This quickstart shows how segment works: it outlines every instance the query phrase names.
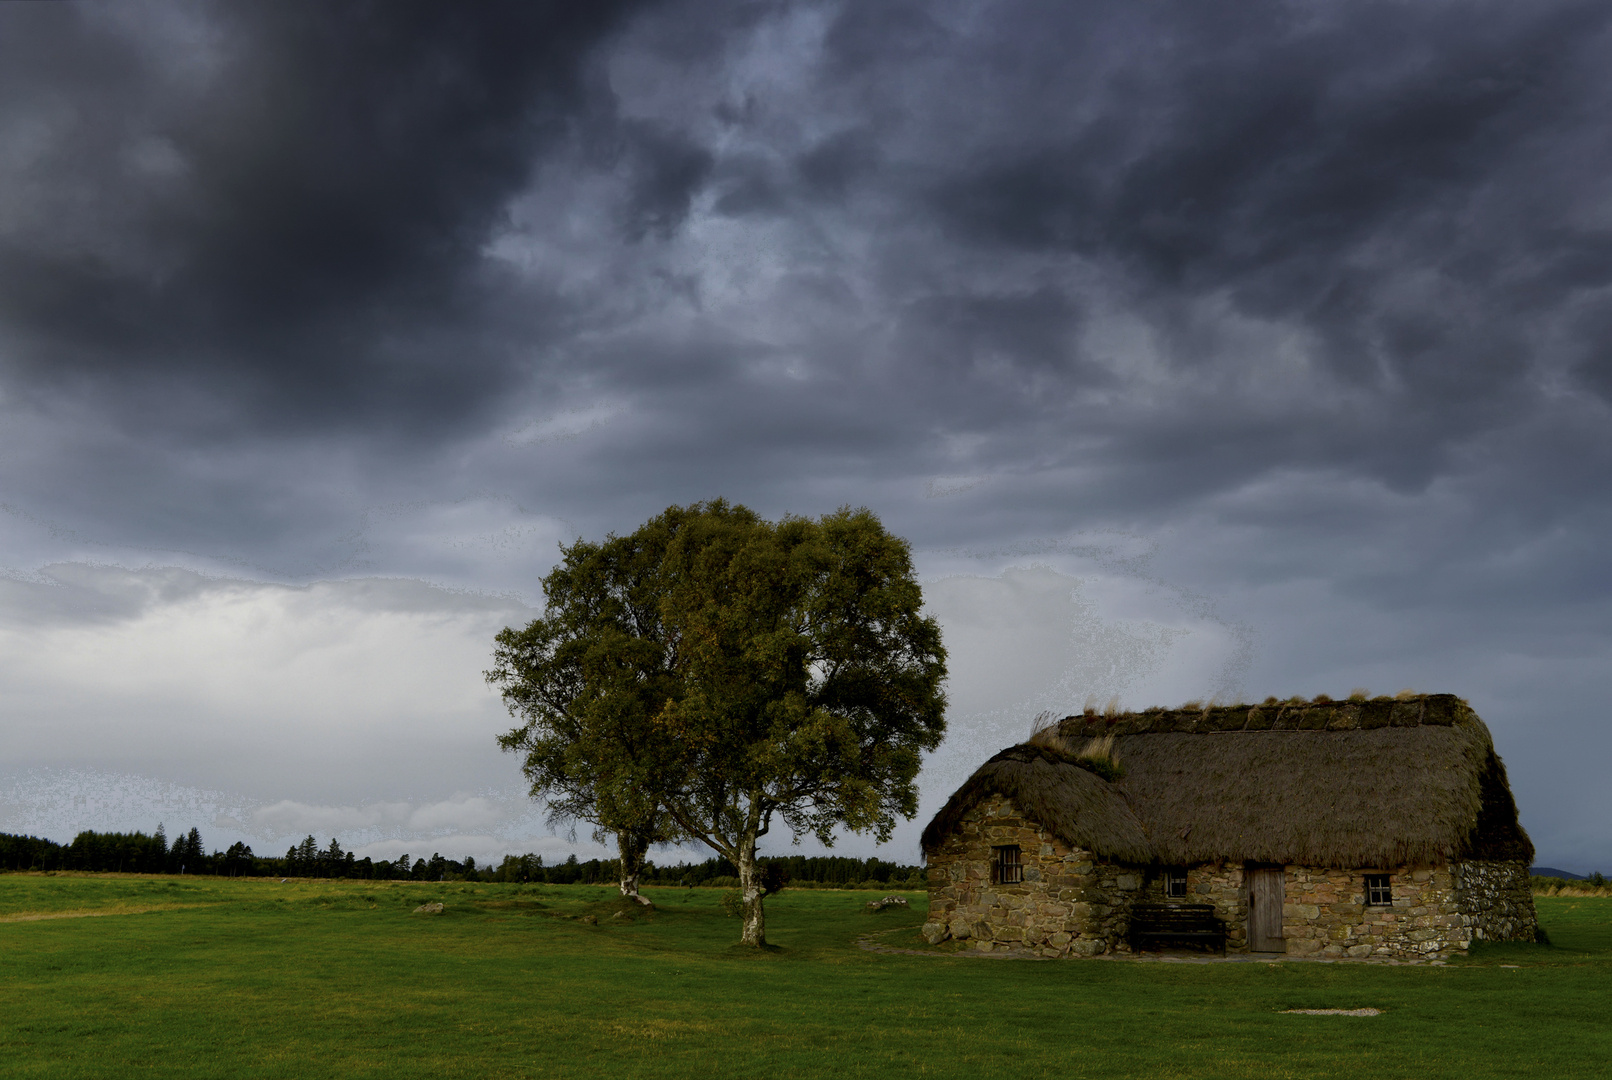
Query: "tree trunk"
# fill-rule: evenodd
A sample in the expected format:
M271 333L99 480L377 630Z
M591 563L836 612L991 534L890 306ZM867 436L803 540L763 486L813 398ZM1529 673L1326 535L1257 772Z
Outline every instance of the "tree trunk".
M757 804L753 801L747 815L744 832L740 839L737 864L740 885L743 921L742 944L760 948L765 946L763 891L757 859L757 842L760 822Z
M750 844L741 849L738 865L742 905L743 927L741 942L746 945L760 947L765 946L763 896L756 859L754 845Z
M639 879L645 862L645 858L653 832L647 830L626 830L617 833L620 872L619 887L623 897L630 898L647 907L655 906L650 900L639 894Z
M620 877L619 886L622 895L642 902L643 898L639 894L639 879L648 845L643 838L632 830L624 830L617 833Z

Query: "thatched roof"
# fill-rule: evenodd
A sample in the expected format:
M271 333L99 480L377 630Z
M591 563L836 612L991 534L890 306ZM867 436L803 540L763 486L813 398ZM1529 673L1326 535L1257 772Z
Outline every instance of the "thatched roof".
M1427 865L1462 857L1532 860L1533 847L1522 829L1489 731L1466 704L1448 694L1397 700L1279 704L1251 707L1151 711L1111 717L1070 717L1025 745L997 754L952 797L923 834L925 851L933 850L985 792L1000 791L1067 842L1125 862L1159 861L1168 864L1244 861L1347 867ZM1092 739L1108 737L1122 776L1109 784L1073 760ZM1117 822L1138 821L1149 845L1149 858L1143 860ZM1016 791L1026 792L1036 803L1021 802Z
M969 809L993 792L1010 797L1021 811L1070 844L1129 862L1152 862L1155 854L1147 836L1124 797L1100 777L1054 749L1025 744L1002 750L977 770L926 828L922 839L926 851L940 842Z

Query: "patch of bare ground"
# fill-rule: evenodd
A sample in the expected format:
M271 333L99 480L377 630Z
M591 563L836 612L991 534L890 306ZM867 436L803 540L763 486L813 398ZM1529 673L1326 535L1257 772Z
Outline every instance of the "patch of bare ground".
M1370 1007L1354 1009L1291 1009L1281 1010L1285 1014L1291 1014L1321 1016L1339 1016L1364 1017L1381 1015L1382 1010Z
M214 906L210 904L189 904L174 903L164 904L89 910L41 912L21 912L0 916L0 923L8 923L139 914L193 908Z

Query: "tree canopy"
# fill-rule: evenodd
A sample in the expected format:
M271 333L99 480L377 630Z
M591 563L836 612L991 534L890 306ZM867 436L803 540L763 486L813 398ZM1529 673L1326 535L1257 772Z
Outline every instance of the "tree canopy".
M746 943L764 945L763 888L756 865L756 845L776 821L830 845L839 826L887 838L897 819L915 814L920 753L937 747L944 733L945 654L936 622L924 616L908 547L865 509L769 522L747 508L718 501L668 509L630 535L564 547L562 564L544 580L546 612L527 627L500 633L489 678L522 724L499 738L505 749L525 753L525 775L555 813L593 822L608 831L696 839L732 861L739 871Z
M484 674L500 689L510 712L524 723L498 738L504 750L520 753L533 796L547 802L551 823L581 820L617 837L623 894L637 896L636 875L651 844L680 838L678 826L658 807L648 773L660 764L650 736L652 718L675 689L660 609L659 574L669 532L652 522L630 536L593 543L580 540L562 551L562 561L542 582L546 600L545 614L522 629L507 628L497 636L493 668Z

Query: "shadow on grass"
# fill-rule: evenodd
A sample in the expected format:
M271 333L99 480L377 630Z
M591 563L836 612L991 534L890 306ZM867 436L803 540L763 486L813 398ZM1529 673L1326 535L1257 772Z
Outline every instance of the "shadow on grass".
M751 946L735 942L717 954L724 958L743 961L769 959L788 959L795 955L795 951L771 942L760 946Z

